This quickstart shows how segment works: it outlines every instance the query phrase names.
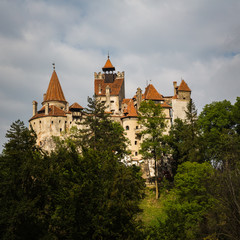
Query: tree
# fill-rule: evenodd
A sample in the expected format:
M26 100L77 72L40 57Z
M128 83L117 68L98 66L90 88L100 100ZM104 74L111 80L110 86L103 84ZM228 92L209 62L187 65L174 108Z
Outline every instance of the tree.
M171 129L167 138L167 141L170 146L172 150L172 155L173 159L172 164L172 171L175 176L178 165L182 163L187 161L196 162L203 162L201 147L201 136L199 131L197 113L194 103L191 98L187 106L186 115L186 119L184 120L179 119L175 119L174 123Z
M111 120L109 113L106 113L106 107L104 107L104 103L102 103L94 97L92 98L88 98L88 108L86 108L84 112L84 116L80 124L83 128L75 132L74 137L77 141L77 144L83 151L89 148L92 148L96 150L105 150L112 151L121 159L124 155L128 153L126 150L128 140L125 136L123 127L117 122Z
M0 232L1 239L141 239L140 223L136 218L140 211L139 202L144 195L145 184L141 176L140 169L136 167L128 167L121 163L117 154L106 146L106 150L91 148L86 148L80 155L76 143L70 139L63 140L57 139L56 150L45 156L35 145L36 137L33 132L27 129L22 122L18 121L11 126L7 134L10 138L4 149L3 154L0 158Z
M148 101L143 101L139 109L139 123L144 127L140 134L143 137L142 140L140 152L144 159L153 159L155 163L155 179L156 195L156 199L158 199L158 174L157 167L159 162L163 160L163 155L166 151L166 148L164 144L164 139L163 135L166 126L165 121L165 116L163 112L160 104L156 104L152 100Z
M50 175L52 179L49 186L50 190L49 202L49 231L54 238L61 239L136 239L141 238L140 224L136 219L137 215L140 211L139 202L144 195L144 181L141 177L140 168L128 167L120 162L117 155L106 147L106 150L100 150L92 148L87 148L79 155L76 145L74 141L67 139L67 141L59 141L57 145L58 149L49 156L49 161L52 171Z
M225 100L221 102L214 102L205 106L199 117L198 122L203 139L202 143L204 148L204 156L206 161L210 161L215 164L216 167L223 166L230 163L227 161L226 163L226 154L231 152L225 150L230 149L236 145L230 145L235 142L239 142L238 138L239 138L236 134L235 128L236 124L233 117L233 108L232 104L228 101Z
M7 131L6 137L8 141L4 146L3 154L0 158L0 190L0 239L38 239L45 234L46 228L43 211L44 207L44 194L48 187L44 183L42 175L45 168L42 153L36 146L36 137L34 132L25 127L23 122L19 120L12 124L10 130Z
M202 229L202 225L206 225L206 216L215 204L215 200L208 191L208 188L212 181L214 170L211 165L207 163L185 162L179 166L174 180L175 186L165 198L163 205L163 211L165 214L165 219L159 219L159 226L155 227L155 232L152 233L152 239L156 239L167 240L172 239L187 240L202 239L208 235L208 231L206 234Z

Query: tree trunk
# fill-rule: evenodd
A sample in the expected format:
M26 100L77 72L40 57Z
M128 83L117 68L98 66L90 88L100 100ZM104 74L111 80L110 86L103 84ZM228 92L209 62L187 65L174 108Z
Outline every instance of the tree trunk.
M155 187L156 195L156 199L158 199L158 194L159 196L158 191L158 178L157 174L158 176L157 171L157 162L155 158Z
M159 196L158 191L158 180L156 175L155 177L155 183L156 195L156 199L158 199L158 194Z

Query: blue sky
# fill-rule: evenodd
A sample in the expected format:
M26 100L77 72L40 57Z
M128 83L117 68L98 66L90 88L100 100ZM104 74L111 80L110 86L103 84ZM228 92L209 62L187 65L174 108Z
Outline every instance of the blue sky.
M32 113L32 101L36 100L41 105L43 95L46 91L52 72L52 62L56 63L56 70L66 98L69 103L77 102L86 107L87 97L93 95L94 72L99 72L105 63L109 50L111 60L117 71L125 71L126 79L125 85L126 97L131 97L135 94L137 87L145 88L147 81L152 83L162 95L173 95L173 81L180 82L183 77L192 90L192 97L200 112L205 104L226 99L234 102L239 93L240 85L240 0L234 0L131 0L109 0L73 1L0 0L0 7L0 146L6 141L4 137L12 122L18 119L23 120L27 126Z

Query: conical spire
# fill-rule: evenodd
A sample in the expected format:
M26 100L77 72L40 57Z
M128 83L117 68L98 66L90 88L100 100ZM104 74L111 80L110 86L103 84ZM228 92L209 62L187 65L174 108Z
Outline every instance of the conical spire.
M59 81L55 70L53 70L53 71L49 85L44 99L44 103L46 101L57 101L66 102L66 100Z
M104 71L114 71L115 69L115 68L112 64L109 58L109 54L108 57L108 58L103 68L101 69Z
M182 91L191 92L191 90L188 86L186 82L182 79L181 83L178 88L178 91Z

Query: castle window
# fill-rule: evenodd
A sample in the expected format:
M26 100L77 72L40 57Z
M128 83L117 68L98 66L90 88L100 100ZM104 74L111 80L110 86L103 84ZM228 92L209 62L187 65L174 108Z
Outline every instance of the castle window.
M61 121L62 120L59 120L59 124Z
M62 130L62 128L60 128L60 133Z
M70 120L70 125L72 123Z
M135 145L137 145L137 141L135 141Z
M38 122L41 124L41 121Z
M114 103L113 99L111 102L112 103Z
M65 125L67 122L68 121L65 121Z
M53 121L50 122L53 124Z
M126 130L129 130L129 126L126 126Z
M138 126L136 126L136 129L138 129Z
M135 156L139 155L138 154L138 152L135 152Z

